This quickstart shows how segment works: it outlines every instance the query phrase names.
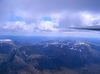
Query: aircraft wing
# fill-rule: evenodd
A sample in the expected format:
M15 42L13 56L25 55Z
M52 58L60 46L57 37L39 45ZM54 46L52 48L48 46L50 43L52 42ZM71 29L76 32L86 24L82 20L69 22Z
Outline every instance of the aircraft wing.
M74 29L87 30L91 30L96 31L100 31L100 26L94 27L96 26L91 26L89 27L73 27L70 29Z

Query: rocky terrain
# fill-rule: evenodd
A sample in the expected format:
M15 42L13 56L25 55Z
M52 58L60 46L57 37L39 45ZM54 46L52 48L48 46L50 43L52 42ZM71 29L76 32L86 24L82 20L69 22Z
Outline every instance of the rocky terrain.
M0 74L100 74L100 49L99 51L100 46L96 44L84 41L61 41L53 40L43 41L39 43L31 45L22 45L16 44L18 43L14 41L9 39L2 39L4 40L0 40Z

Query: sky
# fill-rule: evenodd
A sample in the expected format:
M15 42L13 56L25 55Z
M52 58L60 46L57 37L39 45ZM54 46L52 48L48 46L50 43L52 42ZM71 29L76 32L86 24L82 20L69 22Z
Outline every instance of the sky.
M64 31L65 32L69 32L68 28L71 27L77 27L94 26L99 26L100 24L100 0L0 0L0 32L1 34L22 35L34 35L41 34L39 35L45 34L45 31L48 34L54 32L54 33L56 32L60 34L61 33ZM75 34L77 33L75 30ZM84 32L80 33L81 34ZM65 31L63 30L67 30Z

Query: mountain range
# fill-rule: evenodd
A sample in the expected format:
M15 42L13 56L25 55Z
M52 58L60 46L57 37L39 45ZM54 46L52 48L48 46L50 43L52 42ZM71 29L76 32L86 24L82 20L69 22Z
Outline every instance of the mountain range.
M100 72L100 49L99 51L100 45L97 43L98 44L90 42L81 40L64 40L66 41L60 40L50 40L42 41L38 43L28 44L27 45L25 44L20 43L11 39L1 39L0 42L0 74L99 74Z

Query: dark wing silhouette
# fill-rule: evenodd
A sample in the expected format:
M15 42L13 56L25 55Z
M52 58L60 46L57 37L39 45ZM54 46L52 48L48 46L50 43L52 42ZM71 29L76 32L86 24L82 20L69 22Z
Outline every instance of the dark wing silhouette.
M100 26L88 26L86 27L71 27L71 29L75 29L86 30L91 30L96 31L100 31Z

